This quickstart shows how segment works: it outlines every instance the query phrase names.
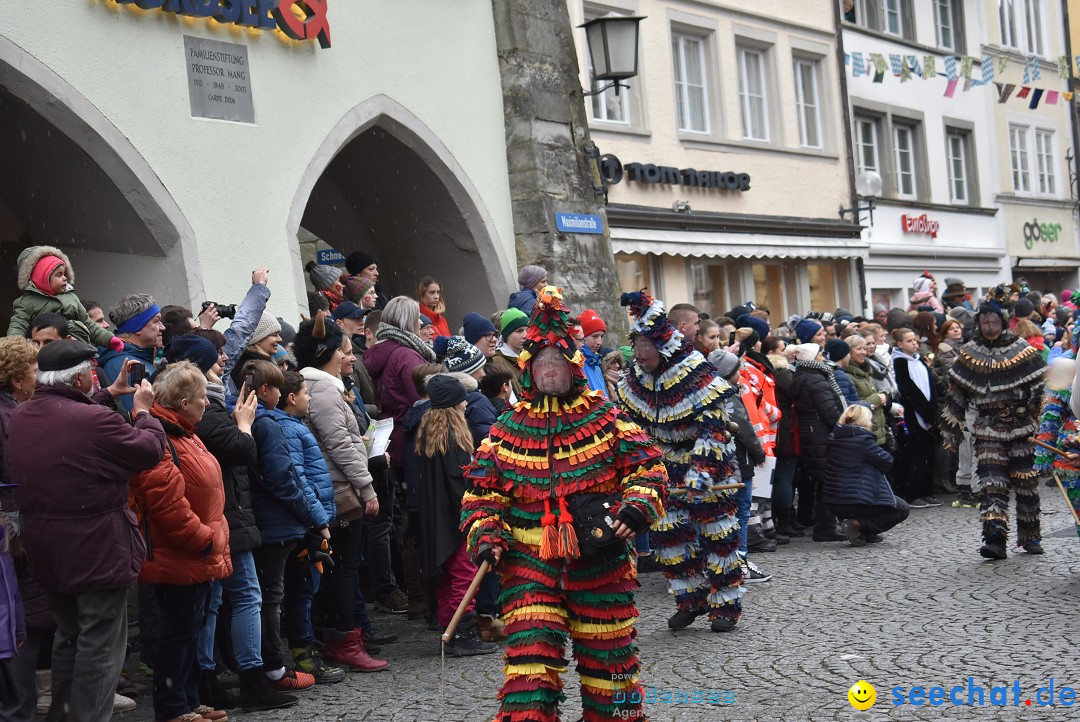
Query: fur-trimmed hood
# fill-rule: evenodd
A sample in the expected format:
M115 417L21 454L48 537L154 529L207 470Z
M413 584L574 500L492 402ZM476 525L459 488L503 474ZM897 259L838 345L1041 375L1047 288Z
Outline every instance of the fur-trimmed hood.
M448 376L458 380L462 385L467 393L471 393L478 390L478 381L470 375L460 372L439 372L441 373L429 375L425 379L425 383L431 379L434 375Z
M45 256L54 255L58 257L64 262L69 285L74 286L74 272L69 259L66 254L57 248L50 246L44 245L40 246L32 246L25 249L19 254L17 264L17 283L20 291L26 291L30 283L30 277L36 264Z

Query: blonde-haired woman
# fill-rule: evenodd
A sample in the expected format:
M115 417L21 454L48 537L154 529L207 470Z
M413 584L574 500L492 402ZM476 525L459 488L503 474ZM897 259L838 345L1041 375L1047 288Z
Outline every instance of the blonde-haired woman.
M849 406L842 414L828 441L826 478L822 491L822 501L828 504L837 517L844 520L844 530L850 545L858 547L882 541L881 534L905 520L911 511L909 505L893 493L886 476L893 463L893 457L878 444L872 431L872 415L869 407L860 402Z
M430 406L423 416L417 429L415 447L420 466L420 501L423 553L426 568L437 572L438 623L444 629L448 624L477 571L467 552L465 536L459 530L462 498L466 490L463 468L472 461L472 436L464 414L467 394L463 384L451 375L439 374L430 378L426 385ZM453 656L469 656L494 653L501 649L497 644L481 640L476 633L475 603L471 602L446 650Z

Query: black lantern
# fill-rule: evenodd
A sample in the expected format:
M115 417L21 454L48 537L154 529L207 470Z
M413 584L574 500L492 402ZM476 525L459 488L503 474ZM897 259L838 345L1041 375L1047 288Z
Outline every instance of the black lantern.
M638 72L639 23L646 18L642 17L610 14L585 23L578 27L585 28L588 48L592 63L594 81L612 81L611 83L586 95L596 95L614 86L617 95L620 87L630 87L619 82L636 76Z

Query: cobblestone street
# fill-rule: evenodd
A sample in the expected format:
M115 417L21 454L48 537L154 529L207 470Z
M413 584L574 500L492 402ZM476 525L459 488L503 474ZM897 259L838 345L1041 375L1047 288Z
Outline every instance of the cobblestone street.
M753 585L745 597L744 614L734 634L713 634L704 620L675 635L665 627L672 608L659 574L645 574L638 600L642 615L638 626L645 686L676 690L733 690L734 705L648 703L646 710L652 720L925 720L948 719L1023 720L1078 719L1080 711L1036 706L1035 692L1053 679L1057 695L1063 685L1080 688L1080 654L1075 641L1077 604L1080 599L1080 552L1067 509L1057 489L1042 488L1045 556L1010 553L1009 560L991 563L978 557L979 529L976 510L943 507L918 510L880 544L854 550L845 543L819 544L805 538L755 560L774 577L770 583ZM495 694L502 676L499 656L448 660L442 676L436 635L416 624L378 613L376 622L401 634L401 640L383 648L391 671L374 674L350 674L345 682L304 693L301 704L286 713L233 714L231 718L252 722L277 720L488 721L497 709ZM969 676L986 691L986 707L892 705L892 687L965 686ZM847 689L861 678L877 688L877 702L867 713L854 712L847 700ZM1011 706L1013 680L1021 682L1020 704L1031 698L1031 707L991 707L989 697L992 685L1008 686ZM575 672L569 671L564 719L575 720L580 714ZM142 695L138 712L123 717L132 720L152 720L149 696Z

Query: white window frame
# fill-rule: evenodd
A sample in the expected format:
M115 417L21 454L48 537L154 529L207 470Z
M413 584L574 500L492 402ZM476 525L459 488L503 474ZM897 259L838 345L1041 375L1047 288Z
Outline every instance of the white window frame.
M1047 56L1049 47L1046 30L1048 8L1045 0L999 0L999 17L1001 46L1023 51L1027 55Z
M1022 35L1017 14L1017 4L1022 0L999 0L999 21L1001 46L1019 49Z
M706 38L696 35L679 32L672 32L672 50L673 78L676 101L677 126L679 131L688 133L709 134L711 125L709 106L708 75L706 61ZM690 108L690 92L700 89L703 127L699 128L691 127ZM697 57L700 84L691 83L688 79L687 62L691 52ZM696 52L690 50L690 44L697 44Z
M880 175L882 172L881 165L879 127L879 122L872 118L855 116L856 159L859 172L874 171ZM865 149L872 149L874 166L865 164ZM869 142L866 136L868 130L870 135Z
M887 34L899 37L905 37L905 32L903 6L902 0L882 0L882 31ZM891 26L891 20L895 19L895 30Z
M1055 134L1053 130L1040 128L1035 128L1033 133L1035 151L1038 194L1048 196L1056 196L1058 192L1058 186L1055 169Z
M937 40L939 47L961 54L964 50L963 15L958 9L957 0L935 0L936 26Z
M1023 0L1025 31L1024 35L1025 49L1028 54L1042 56L1046 55L1046 40L1044 27L1046 22L1046 6L1043 0Z
M631 94L634 88L625 86L632 82L636 79L624 80L624 85L616 96L614 88L609 88L600 93L595 92L608 81L595 81L591 55L588 51L588 46L585 30L581 29L581 46L587 50L584 54L587 77L590 92L597 93L589 97L588 110L590 120L594 122L630 127L632 122ZM586 8L583 19L587 22L607 13ZM610 108L613 104L620 109L622 119L612 117Z
M958 130L948 129L946 135L946 156L949 181L950 198L952 202L960 204L971 204L972 198L969 175L969 144L970 134ZM958 186L962 192L957 192Z
M895 170L895 181L896 197L904 199L918 199L918 188L917 179L918 171L917 164L916 127L908 124L895 123L893 127L893 139ZM902 151L900 139L902 134L907 134L907 149ZM910 190L904 190L905 179L909 180ZM906 153L907 167L905 168L904 157Z
M740 103L743 139L769 143L771 136L768 97L768 50L752 47L738 47L738 92ZM749 76L747 59L750 55L757 56L759 63L758 82L760 86L760 93L750 93ZM762 128L758 129L752 128L753 105L754 101L760 101ZM758 130L762 131L760 135L752 134Z
M815 59L796 56L793 60L793 71L795 86L796 114L799 128L800 146L805 148L822 149L824 136L822 124L821 102L820 61ZM808 101L806 84L804 81L803 68L809 68L811 98ZM810 137L808 120L812 119L814 128L817 135L816 139Z
M1031 181L1030 144L1031 127L1025 125L1009 124L1009 142L1010 164L1012 184L1014 192L1018 194L1030 194L1032 187Z

